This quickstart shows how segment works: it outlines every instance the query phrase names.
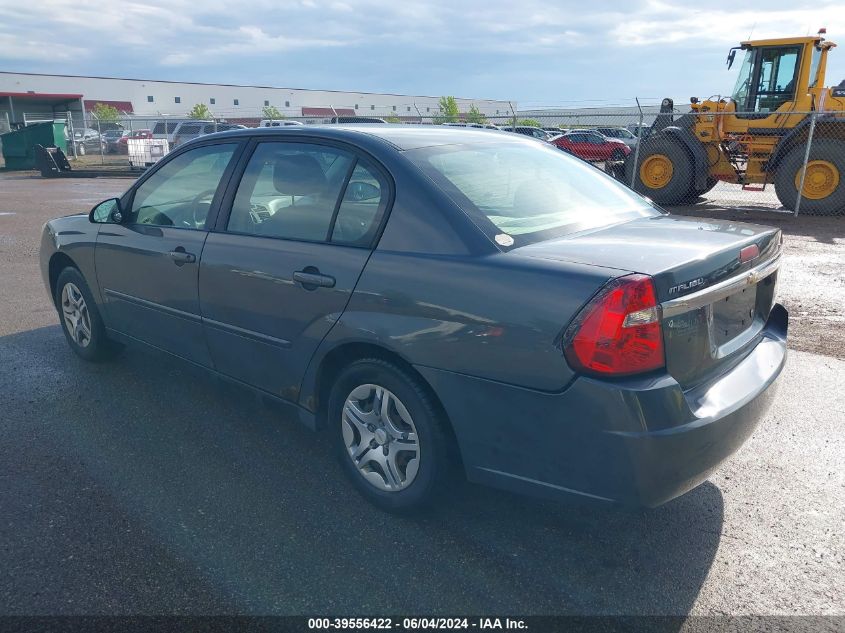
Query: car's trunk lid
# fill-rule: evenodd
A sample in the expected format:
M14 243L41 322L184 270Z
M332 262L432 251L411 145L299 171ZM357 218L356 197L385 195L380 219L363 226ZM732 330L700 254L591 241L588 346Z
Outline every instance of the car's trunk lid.
M739 359L761 332L772 307L780 252L781 235L778 229L736 222L706 220L665 215L635 220L522 247L514 251L524 256L594 264L620 270L620 275L630 272L651 275L662 310L662 320L667 369L684 387L691 387Z

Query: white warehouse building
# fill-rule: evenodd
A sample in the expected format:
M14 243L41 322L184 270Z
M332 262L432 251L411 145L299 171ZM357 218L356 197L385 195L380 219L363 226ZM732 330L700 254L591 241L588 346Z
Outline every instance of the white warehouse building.
M48 115L90 119L89 113L98 102L116 107L121 115L142 119L154 119L160 117L183 117L197 104L205 104L215 117L234 123L257 124L265 107L272 106L288 118L315 123L328 122L333 116L386 117L394 116L408 122L421 121L438 113L439 96L408 95L222 84L26 73L0 71L0 128L15 127ZM507 117L516 107L516 103L485 99L456 98L460 110L463 114L473 106L489 117Z

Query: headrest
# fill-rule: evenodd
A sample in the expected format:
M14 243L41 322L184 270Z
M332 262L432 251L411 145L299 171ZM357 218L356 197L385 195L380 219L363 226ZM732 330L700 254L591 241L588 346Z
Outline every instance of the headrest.
M275 188L279 193L298 196L309 195L323 190L326 185L326 179L323 171L315 158L306 154L283 154L275 156L273 176Z
M544 184L542 181L528 180L517 187L514 197L513 208L514 215L529 216L556 212L560 210L560 202L554 188Z

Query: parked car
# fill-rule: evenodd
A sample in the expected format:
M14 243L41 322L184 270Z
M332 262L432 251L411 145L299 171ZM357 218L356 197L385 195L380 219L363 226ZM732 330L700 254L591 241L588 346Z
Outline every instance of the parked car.
M194 121L194 119L165 119L157 121L152 128L153 138L162 138L167 140L170 145L173 145L174 135L176 130L180 123Z
M531 137L548 142L552 138L553 134L541 128L530 126L506 126L499 128L503 131L516 133Z
M113 129L102 133L102 139L104 143L106 153L117 153L120 149L118 141L124 136L128 136L131 132L127 130L119 129Z
M623 127L600 127L595 129L595 131L608 138L618 139L627 145L632 149L636 146L638 139L631 131Z
M208 121L191 120L180 122L177 126L173 134L173 140L170 147L176 147L186 142L207 134L238 129L247 129L243 125L224 123L212 121Z
M116 153L127 154L128 152L128 141L131 139L149 139L154 138L152 130L146 129L139 129L130 132L116 140Z
M332 117L330 122L334 124L345 124L368 123L386 124L386 120L377 117L357 116L339 116L337 117Z
M489 123L467 122L447 122L440 124L449 127L460 127L478 129L485 129L500 130L499 126Z
M67 140L69 153L74 153L78 156L83 156L90 153L99 154L105 150L105 144L101 137L100 133L93 129L87 128L74 131L72 140Z
M259 127L279 127L290 126L303 125L303 123L299 121L286 119L265 119L260 121Z
M748 438L766 410L786 357L787 312L773 301L781 254L780 230L756 225L672 216L585 162L522 136L436 126L290 127L215 133L182 145L149 169L121 197L101 202L87 215L61 217L45 224L41 245L41 270L69 346L83 360L105 360L126 343L143 343L168 352L275 399L308 427L327 429L314 440L329 442L360 494L385 509L406 510L432 500L462 472L472 481L544 496L655 506L695 487ZM294 451L278 459L305 459Z
M627 128L637 139L641 139L645 138L649 135L651 130L651 126L629 125L628 124Z
M593 162L602 161L622 161L632 150L621 140L608 138L596 132L588 131L569 132L552 141L557 147L584 160Z

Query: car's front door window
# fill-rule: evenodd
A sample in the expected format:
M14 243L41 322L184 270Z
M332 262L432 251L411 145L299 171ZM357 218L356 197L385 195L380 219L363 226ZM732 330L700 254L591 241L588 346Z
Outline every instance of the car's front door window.
M235 151L236 144L223 144L200 147L189 151L169 161L139 186L134 195L128 223L198 229L204 229L212 200L222 177Z

